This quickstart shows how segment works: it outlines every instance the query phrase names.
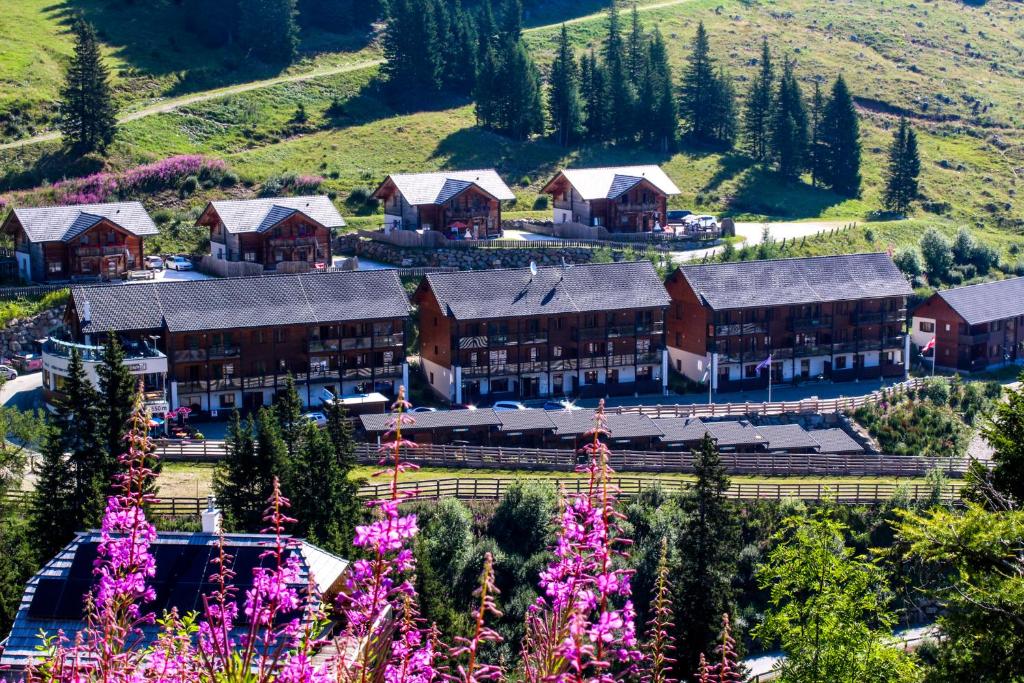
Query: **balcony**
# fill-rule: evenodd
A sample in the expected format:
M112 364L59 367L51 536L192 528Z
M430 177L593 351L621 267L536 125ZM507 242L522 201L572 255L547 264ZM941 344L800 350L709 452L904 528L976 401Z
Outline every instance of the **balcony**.
M341 343L339 339L309 339L307 348L309 353L323 353L336 352L341 348Z
M959 335L958 340L959 345L971 346L979 344L988 344L990 339L990 333L984 332L975 334ZM997 333L996 339L998 343L1002 343L1002 335Z
M173 352L174 363L186 362L203 361L207 360L207 351L203 349L194 348L196 349L180 349Z
M365 337L357 337L345 338L341 340L341 349L345 350L368 349L372 347L372 337L367 336Z
M860 325L865 325L880 324L885 317L885 313L879 311L877 312L856 312L851 315L851 322Z
M187 381L178 383L178 393L182 394L203 393L207 391L208 387L208 382L200 380L198 381Z
M389 334L385 335L377 335L373 337L373 346L376 348L386 348L399 347L404 345L404 336L401 334Z
M810 330L824 328L831 328L833 324L833 318L830 316L819 316L817 317L794 318L791 322L791 328L795 331Z
M550 361L550 367L552 371L577 370L578 368L578 363L577 359L558 359Z
M639 353L636 357L636 364L639 365L661 364L662 360L662 352L649 352L647 353Z
M519 363L519 373L535 373L546 372L548 369L548 363L545 361L532 361L528 362Z
M886 311L882 319L886 322L895 322L904 323L907 319L907 313L906 309L901 309L894 311Z
M84 362L102 362L104 351L104 346L91 346L73 343L49 337L43 345L43 353L47 355L62 358L70 358L73 349L78 351L80 359ZM122 347L126 361L166 358L162 352L143 343L135 343L125 342Z
M403 365L385 365L374 368L374 373L375 377L401 377L403 374Z
M664 333L664 323L660 321L656 322L650 323L641 323L636 325L636 335L656 335Z
M241 354L238 346L215 346L210 348L209 353L209 358L232 358L237 357Z
M869 351L880 350L882 346L881 340L873 339L875 340L860 340L858 343L858 351Z
M489 366L470 366L461 368L463 377L486 377L489 373Z
M715 336L728 336L758 334L765 334L767 331L767 323L755 322L754 323L732 324L726 324L716 325L714 330Z
M493 334L482 338L484 341L486 346L495 347L510 346L518 344L518 338L514 335L504 333L506 334Z
M832 348L828 345L801 345L793 348L793 352L796 357L825 356L830 356L832 353Z
M905 344L906 335L899 335L895 336L890 336L883 340L881 346L885 349L903 349Z
M832 349L832 353L836 354L855 353L858 349L858 342L842 342L833 345Z
M289 237L273 238L267 241L270 247L308 246L316 245L318 241L315 236L306 236L302 237Z
M637 327L634 323L628 325L615 325L606 327L608 337L611 338L636 336Z
M346 368L341 371L341 375L342 379L368 379L372 377L372 369L369 367L354 367L352 368Z
M209 387L211 391L224 391L240 389L242 388L242 379L235 377L227 377L220 379L210 380Z
M533 332L523 332L520 339L520 344L536 344L547 343L548 339L547 331L537 331Z
M342 375L338 369L334 369L319 367L310 367L308 374L309 381L338 381Z

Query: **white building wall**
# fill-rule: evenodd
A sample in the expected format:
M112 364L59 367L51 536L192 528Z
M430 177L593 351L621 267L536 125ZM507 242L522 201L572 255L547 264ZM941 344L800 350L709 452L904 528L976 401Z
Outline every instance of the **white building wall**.
M667 348L671 368L693 381L701 382L704 374L710 367L710 359L708 355L698 355L669 345Z
M911 329L910 338L913 344L920 348L927 344L931 339L935 337L935 331L936 319L913 316L911 323ZM925 332L920 329L922 322L931 324L933 332Z
M562 223L572 222L573 217L572 215L572 211L568 209L554 208L553 213L553 220L555 224Z
M447 400L456 400L455 394L454 377L454 373L453 369L445 367L432 361L422 358L421 361L421 366L424 377L437 395ZM483 392L483 382L481 382L481 389Z
M880 362L880 351L868 351L863 353L864 359L864 367L875 367L879 366Z

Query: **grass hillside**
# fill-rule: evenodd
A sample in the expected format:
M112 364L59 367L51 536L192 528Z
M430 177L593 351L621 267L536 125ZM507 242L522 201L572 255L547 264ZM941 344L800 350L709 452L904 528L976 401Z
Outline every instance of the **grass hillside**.
M910 115L919 131L922 159L922 189L926 202L913 223L886 224L878 238L902 244L917 238L923 225L937 224L947 231L964 222L983 229L980 235L1006 250L1024 217L1016 197L1019 173L1024 169L1024 115L1019 86L1024 76L1024 3L994 0L979 6L952 0L773 0L651 0L641 3L646 28L658 26L667 39L678 78L698 20L708 26L714 54L736 79L738 92L745 92L762 35L770 36L778 62L784 53L796 60L797 74L807 95L815 78L828 81L842 71L861 107L864 148L864 193L848 200L801 183L789 184L750 164L742 152L720 153L688 148L667 156L625 147L560 148L546 141L515 142L476 128L471 105L463 101L404 103L422 111L397 112L378 95L375 65L231 94L125 123L107 165L116 169L182 152L222 156L250 187L283 172L325 175L327 188L343 198L355 187L373 186L388 172L476 166L497 166L518 194L517 210L531 210L542 182L560 165L651 161L663 164L683 192L672 205L750 218L866 220L878 207L885 150L898 112ZM123 105L130 110L160 98L276 75L220 50L210 51L189 43L188 32L161 30L159 9L150 18L135 2L70 2L76 7L92 8L116 71ZM0 85L0 112L5 98L52 100L68 48L63 10L37 0L7 0L17 9L24 31L0 21ZM527 42L543 69L547 69L557 33L557 21L570 18L570 35L580 50L598 47L604 31L601 0L566 0L541 4L527 16ZM71 166L53 142L0 151L0 191L37 185L92 166ZM301 73L377 59L380 52L365 36L305 36L303 58L289 73ZM301 102L309 118L300 123L294 113Z

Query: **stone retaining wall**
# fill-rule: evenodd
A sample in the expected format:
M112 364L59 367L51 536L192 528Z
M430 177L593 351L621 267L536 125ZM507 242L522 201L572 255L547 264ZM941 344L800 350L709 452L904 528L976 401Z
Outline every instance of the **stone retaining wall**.
M43 312L29 318L11 320L0 332L0 358L9 358L15 354L22 352L31 352L33 348L33 342L45 338L51 331L62 326L64 307L57 307Z

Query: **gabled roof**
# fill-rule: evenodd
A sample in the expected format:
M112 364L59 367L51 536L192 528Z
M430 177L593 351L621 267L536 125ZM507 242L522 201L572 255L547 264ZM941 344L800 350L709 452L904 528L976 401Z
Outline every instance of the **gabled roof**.
M828 429L821 429L809 430L808 433L819 445L819 453L828 454L839 454L864 453L863 447L843 430L838 428L830 428Z
M658 190L667 195L680 195L680 190L658 165L638 165L636 166L605 167L576 169L564 169L544 187L543 192L547 193L552 185L561 178L565 178L584 200L615 199L639 183L646 180Z
M997 281L984 283L940 291L936 294L970 325L975 325L1024 315L1024 276Z
M763 425L757 427L757 432L767 440L767 446L769 450L777 451L801 449L809 449L818 450L820 444L808 431L798 424L787 424L783 425Z
M158 234L158 229L140 202L139 201L30 208L15 208L8 219L16 218L31 242L68 242L105 219L137 237Z
M382 190L392 183L409 204L414 206L443 204L472 186L476 187L488 195L499 201L511 201L516 197L494 169L479 169L463 171L446 171L405 174L392 174L385 179L374 193L376 197L383 196Z
M804 258L735 262L681 266L678 271L708 307L719 310L818 303L911 295L912 290L906 279L886 253L868 253Z
M14 620L6 649L0 659L0 665L22 667L37 656L40 630L54 636L61 629L71 641L83 627L82 619L83 597L95 581L92 571L100 536L98 531L82 532L29 580ZM215 551L219 535L203 533L159 532L150 547L156 562L156 575L146 582L155 590L156 600L143 606L144 611L162 612L176 606L181 615L202 609L202 595L211 593L212 586L206 578L217 571L208 561ZM348 561L301 540L294 540L300 561L300 576L293 588L304 592L310 577L328 602L337 594L340 579L348 566ZM225 534L224 541L227 553L233 557L231 569L237 573L234 582L241 601L253 581L252 569L264 562L259 557L273 541L274 536L263 534ZM232 636L236 638L248 630L241 608L238 622ZM160 630L154 625L142 625L144 640L151 641Z
M423 283L433 294L443 312L458 320L476 320L497 318L664 307L670 305L670 298L650 261L627 262L539 268L536 276L531 275L530 269L500 269L443 274L433 273L427 275Z
M653 420L657 427L664 433L660 440L665 443L688 443L700 441L707 431L705 424L698 418L672 417L670 418L654 418Z
M328 196L310 196L267 198L210 202L203 214L214 211L229 233L260 233L265 232L295 214L300 213L313 221L330 229L344 227L346 223Z
M409 415L416 421L402 426L404 432L426 431L436 429L483 427L501 427L501 421L498 413L490 408L473 410L441 410L430 412L423 412ZM379 433L390 431L393 418L390 414L364 414L359 417L366 432Z
M150 330L164 327L173 332L265 327L284 325L330 323L406 317L409 309L408 298L395 270L378 270L295 274L269 276L72 288L75 310L83 333L93 332ZM87 300L89 303L90 321L84 319Z

